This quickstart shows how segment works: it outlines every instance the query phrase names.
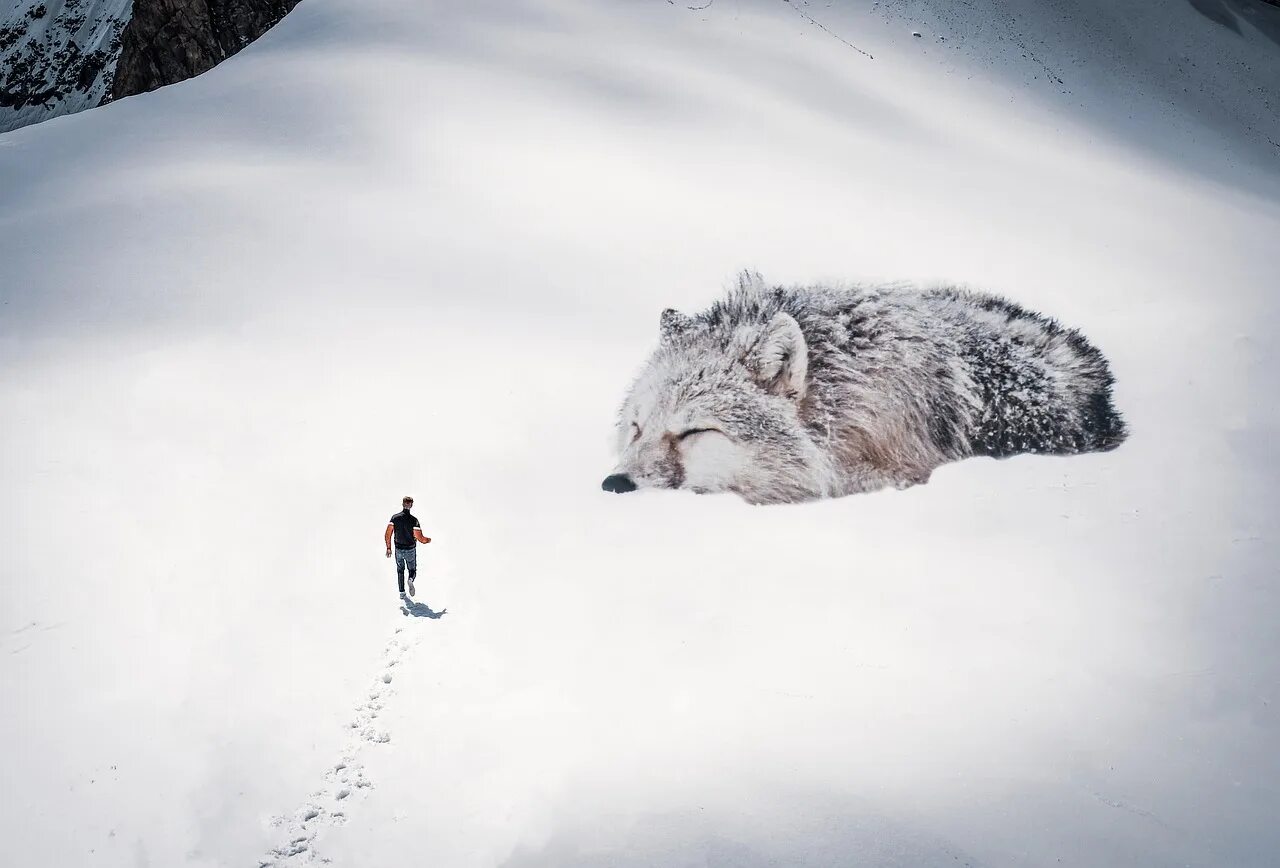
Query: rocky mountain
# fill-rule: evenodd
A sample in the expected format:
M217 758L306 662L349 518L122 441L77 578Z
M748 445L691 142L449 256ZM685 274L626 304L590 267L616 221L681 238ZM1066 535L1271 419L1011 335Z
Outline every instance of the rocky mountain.
M297 4L298 0L134 0L132 17L123 34L122 46L111 90L112 99L144 92L197 75L211 68L240 50L276 24Z
M239 51L283 18L299 0L7 0L7 9L0 7L0 132L100 105L115 99L147 91L200 74Z

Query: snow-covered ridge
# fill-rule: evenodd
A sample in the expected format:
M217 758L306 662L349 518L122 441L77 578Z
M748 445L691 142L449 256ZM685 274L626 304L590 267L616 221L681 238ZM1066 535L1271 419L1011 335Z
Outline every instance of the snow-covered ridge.
M248 45L281 20L296 4L298 0L0 0L10 5L0 13L0 133L191 78L210 69Z
M96 106L110 99L111 86L121 51L124 30L131 16L133 0L10 0L0 25L0 132Z

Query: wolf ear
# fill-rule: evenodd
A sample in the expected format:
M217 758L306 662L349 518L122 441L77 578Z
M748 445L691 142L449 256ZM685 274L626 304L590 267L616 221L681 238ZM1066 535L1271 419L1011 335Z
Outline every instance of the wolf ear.
M663 311L660 317L660 337L662 342L666 342L687 330L694 324L692 318L673 309L669 308Z
M797 321L788 314L781 312L773 317L765 327L763 336L755 351L754 368L761 386L772 393L798 400L805 395L808 360L808 346Z

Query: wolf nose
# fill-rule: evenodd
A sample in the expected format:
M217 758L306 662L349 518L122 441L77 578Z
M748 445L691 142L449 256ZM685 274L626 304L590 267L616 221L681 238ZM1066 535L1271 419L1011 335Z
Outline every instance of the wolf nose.
M635 491L637 486L627 474L612 474L604 479L602 485L603 490L615 493L624 493Z

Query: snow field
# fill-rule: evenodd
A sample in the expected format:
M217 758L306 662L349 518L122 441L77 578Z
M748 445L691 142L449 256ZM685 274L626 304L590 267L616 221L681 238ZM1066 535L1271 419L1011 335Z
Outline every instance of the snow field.
M4 264L0 567L2 742L25 801L0 816L14 864L103 865L512 865L833 864L850 852L875 865L1265 864L1275 850L1273 491L1270 451L1276 310L1266 243L1280 228L1273 178L1245 160L1203 172L1057 110L1013 81L952 75L902 47L910 30L852 12L809 11L877 57L866 62L777 3L718 4L700 16L665 4L430 5L309 0L258 44L191 83L0 137L0 250ZM1132 440L1107 455L961 462L915 490L777 509L681 494L603 495L612 415L667 306L698 310L743 266L775 279L958 279L1078 325L1112 360ZM440 619L400 612L380 535L406 492L433 543L421 550L418 596Z

